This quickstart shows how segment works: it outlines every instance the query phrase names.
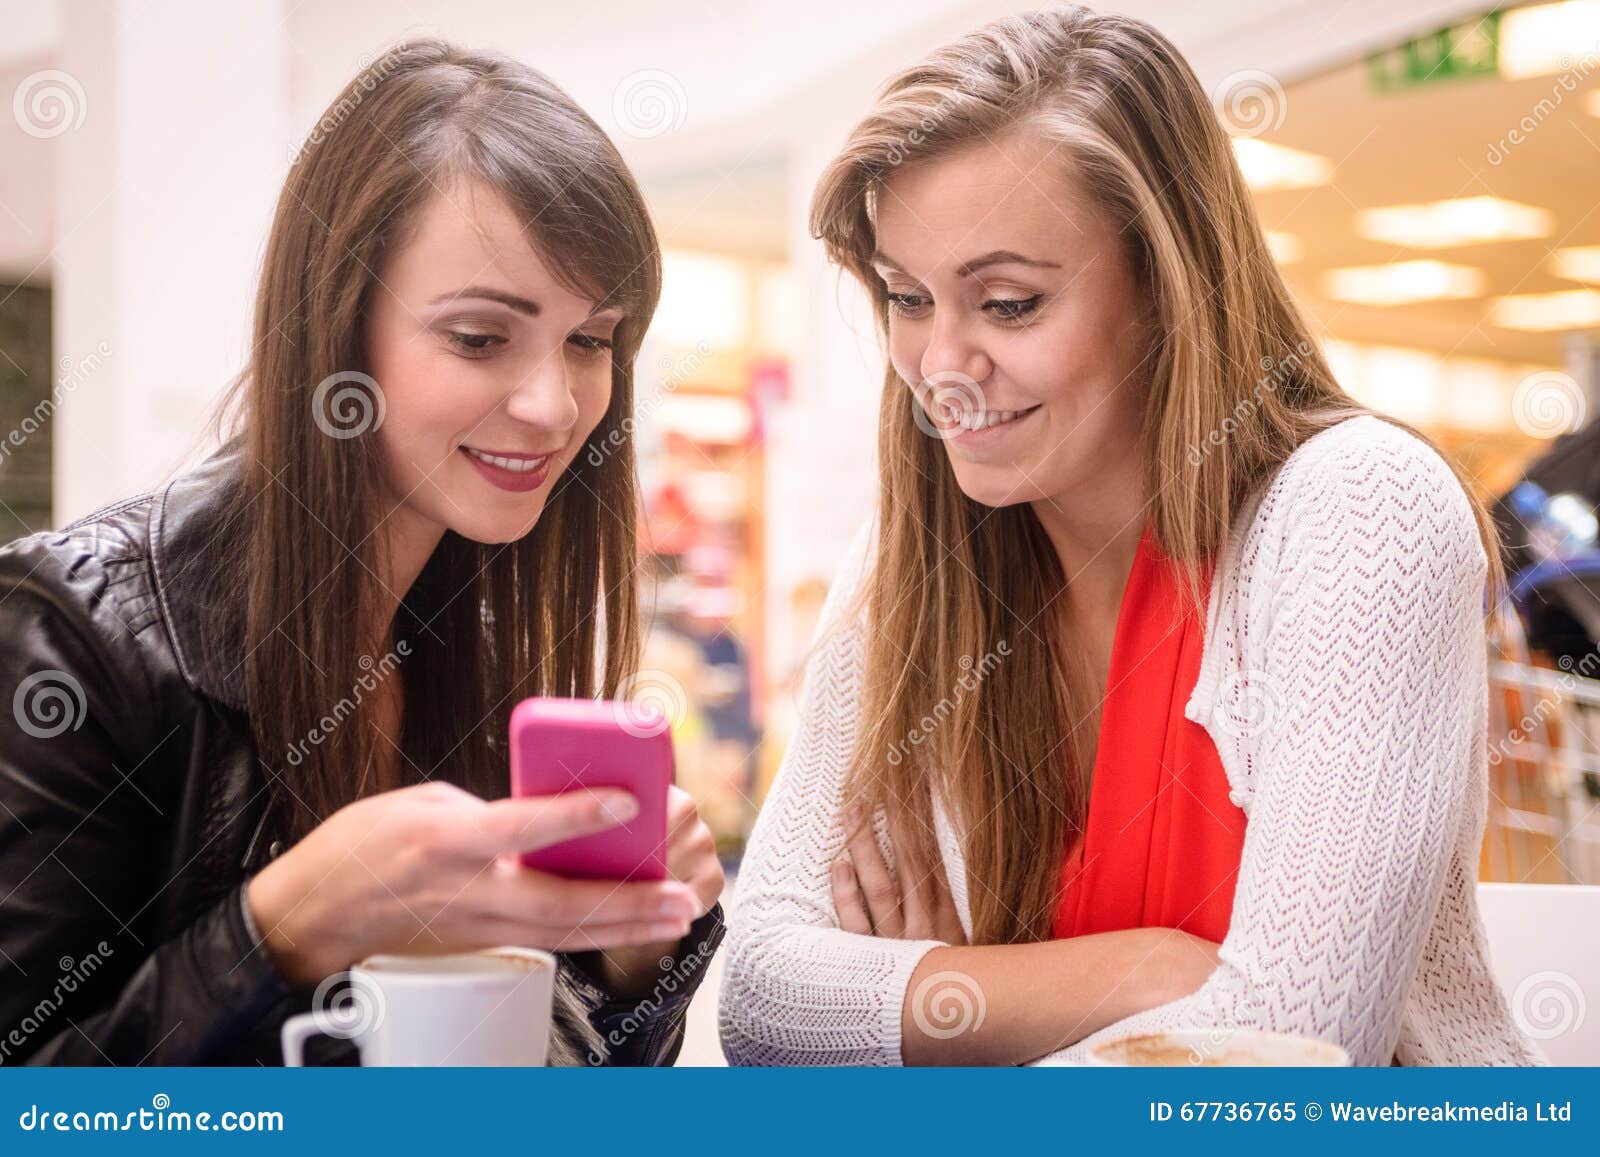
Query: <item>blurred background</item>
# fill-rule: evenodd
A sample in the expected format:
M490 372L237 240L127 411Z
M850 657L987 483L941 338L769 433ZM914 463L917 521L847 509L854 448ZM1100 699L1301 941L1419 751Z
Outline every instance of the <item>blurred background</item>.
M508 52L549 73L612 134L644 185L666 250L665 296L641 362L637 408L655 618L639 690L672 710L681 770L733 863L793 726L800 665L838 556L873 501L873 448L882 361L859 292L827 266L805 226L811 184L883 79L945 41L1026 4L761 0L573 5L495 0L235 0L5 0L0 76L10 115L0 115L0 430L0 520L5 538L60 524L153 484L202 452L211 402L245 359L252 290L271 208L294 151L347 80L405 35L435 34ZM1186 52L1231 134L1279 263L1322 334L1344 386L1367 404L1421 427L1466 467L1503 519L1517 602L1496 639L1486 880L1600 884L1600 763L1596 759L1600 620L1594 510L1600 491L1596 341L1600 314L1600 0L1506 6L1428 0L1149 2L1102 5L1151 20Z

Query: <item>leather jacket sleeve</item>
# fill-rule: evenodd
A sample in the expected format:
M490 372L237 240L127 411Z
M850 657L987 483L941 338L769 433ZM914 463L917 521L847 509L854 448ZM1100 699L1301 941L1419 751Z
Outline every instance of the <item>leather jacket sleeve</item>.
M140 931L157 925L146 910L162 902L163 885L182 865L167 864L162 833L183 818L172 814L176 792L157 777L173 761L157 757L163 743L182 741L181 730L159 717L151 674L139 666L139 648L106 644L124 632L148 629L110 591L116 577L93 554L61 549L66 542L41 533L0 551L0 816L0 1063L203 1064L219 1045L251 1027L290 993L244 925L239 883L187 918L186 926L160 943L146 942Z
M674 1063L682 1047L687 1009L724 935L723 909L719 903L691 925L688 933L671 958L664 958L648 994L631 999L617 997L600 986L595 979L595 952L558 955L556 1016L560 1029L553 1039L571 1042L568 1049L552 1049L552 1063L625 1066L668 1066ZM581 1014L584 1022L579 1025L569 1009Z

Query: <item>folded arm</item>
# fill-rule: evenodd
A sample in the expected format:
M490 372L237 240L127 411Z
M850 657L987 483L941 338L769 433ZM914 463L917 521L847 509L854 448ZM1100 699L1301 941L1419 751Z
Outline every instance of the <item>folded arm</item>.
M887 935L845 930L831 888L831 869L848 842L840 813L845 774L854 748L862 677L862 624L845 619L863 563L866 535L858 538L824 609L820 631L824 640L808 665L801 720L751 836L732 900L726 964L720 1006L722 1046L730 1064L898 1065L904 1063L1019 1063L1138 1008L1166 1000L1193 970L1193 944L1180 944L1168 930L1139 930L1039 944L971 947L951 944L912 925Z

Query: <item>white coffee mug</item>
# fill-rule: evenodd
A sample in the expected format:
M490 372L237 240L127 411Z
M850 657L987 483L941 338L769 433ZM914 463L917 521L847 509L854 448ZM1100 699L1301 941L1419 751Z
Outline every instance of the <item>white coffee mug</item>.
M289 1018L280 1029L286 1067L302 1067L305 1040L319 1033L355 1041L363 1066L543 1066L547 1059L556 964L549 952L506 946L474 953L428 956L372 955L349 970L349 985L336 1008L321 1008Z

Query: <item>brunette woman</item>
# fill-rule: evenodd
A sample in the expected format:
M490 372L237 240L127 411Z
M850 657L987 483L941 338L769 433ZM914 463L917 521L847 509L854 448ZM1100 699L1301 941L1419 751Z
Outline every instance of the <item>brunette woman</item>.
M685 794L673 791L669 881L621 884L565 880L519 867L515 853L628 822L637 806L625 792L577 792L542 799L506 800L508 713L523 696L620 696L636 661L634 457L626 437L635 357L660 291L658 245L635 182L601 129L543 76L507 58L426 40L402 45L362 72L333 103L291 168L267 241L249 362L228 414L234 433L221 452L170 484L0 550L0 683L15 709L0 716L0 1019L10 1061L142 1064L281 1063L277 1030L353 963L374 952L435 953L516 944L560 952L555 1057L584 1063L670 1063L680 1046L684 1007L720 937L720 871L708 831ZM354 1048L339 1039L321 1059L349 1062Z

